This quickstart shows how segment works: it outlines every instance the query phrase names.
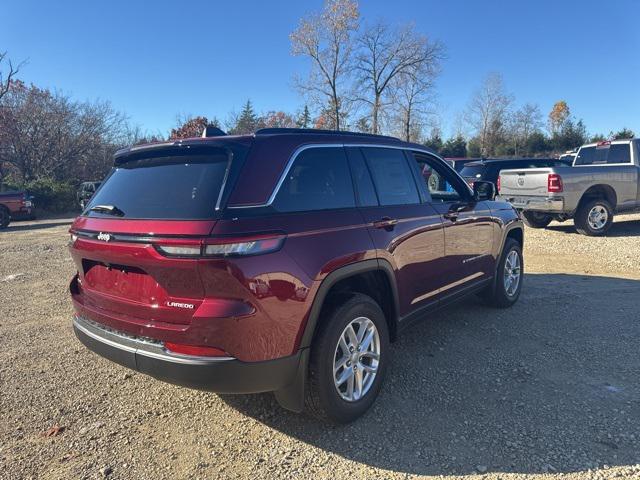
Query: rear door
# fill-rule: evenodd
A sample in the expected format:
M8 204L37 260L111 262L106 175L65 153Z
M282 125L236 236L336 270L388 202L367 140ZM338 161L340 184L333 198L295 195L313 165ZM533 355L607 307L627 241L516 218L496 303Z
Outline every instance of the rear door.
M347 149L361 202L359 206L372 238L378 257L389 262L395 270L397 282L401 317L418 308L437 301L439 291L443 284L442 271L444 267L444 236L440 216L427 201L425 190L420 191L406 154L400 149L377 147L348 147Z
M444 228L445 250L445 265L443 272L444 284L442 288L443 296L462 290L471 284L492 277L495 266L495 260L492 255L493 249L493 218L487 202L475 202L471 193L459 176L441 161L433 156L419 152L414 152L414 157L422 173L431 198L431 206L440 215Z

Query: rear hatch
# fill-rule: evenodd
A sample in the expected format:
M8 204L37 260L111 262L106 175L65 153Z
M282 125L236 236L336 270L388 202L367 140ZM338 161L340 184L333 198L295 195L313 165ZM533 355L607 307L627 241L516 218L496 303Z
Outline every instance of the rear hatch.
M215 225L228 194L246 155L247 146L221 142L215 146L180 145L132 152L117 158L115 167L72 227L71 253L78 270L78 280L74 299L89 309L109 317L136 322L163 322L171 324L189 324L204 296L204 288L198 272L198 261L207 238Z
M525 196L548 196L548 178L550 173L553 173L554 169L550 168L530 168L528 169L523 169L501 170L499 178L499 194L502 196L518 195Z

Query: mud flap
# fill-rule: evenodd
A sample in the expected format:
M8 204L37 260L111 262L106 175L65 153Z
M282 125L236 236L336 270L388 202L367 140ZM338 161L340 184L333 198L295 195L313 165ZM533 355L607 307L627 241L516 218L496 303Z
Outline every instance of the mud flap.
M300 414L304 410L305 400L305 386L308 367L310 348L306 348L301 351L299 364L294 379L292 383L274 392L276 399L280 406L286 409Z

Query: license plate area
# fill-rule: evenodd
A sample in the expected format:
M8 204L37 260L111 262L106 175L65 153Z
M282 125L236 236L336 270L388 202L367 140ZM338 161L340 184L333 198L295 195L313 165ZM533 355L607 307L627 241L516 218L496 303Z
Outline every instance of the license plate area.
M138 267L116 264L108 264L97 261L86 259L82 261L84 277L83 286L100 293L104 293L112 296L147 304L155 304L167 298L167 292L156 282L154 278Z

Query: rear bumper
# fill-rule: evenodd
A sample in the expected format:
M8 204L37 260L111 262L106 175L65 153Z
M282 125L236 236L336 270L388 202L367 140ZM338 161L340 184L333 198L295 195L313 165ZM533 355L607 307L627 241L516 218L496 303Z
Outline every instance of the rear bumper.
M564 197L548 197L526 196L501 195L496 198L500 201L504 201L510 203L515 208L519 210L530 210L555 213L564 213Z
M203 357L171 354L164 349L161 342L145 338L136 337L109 329L76 315L73 322L74 331L78 339L89 349L110 360L132 369L166 382L192 388L220 393L255 393L279 390L291 384L294 380L302 356L300 352L291 356L260 362L243 362L231 357Z

